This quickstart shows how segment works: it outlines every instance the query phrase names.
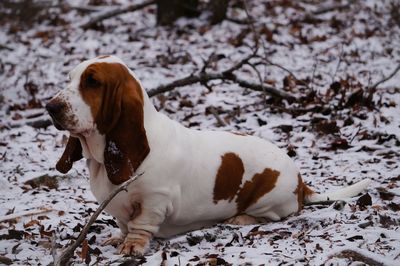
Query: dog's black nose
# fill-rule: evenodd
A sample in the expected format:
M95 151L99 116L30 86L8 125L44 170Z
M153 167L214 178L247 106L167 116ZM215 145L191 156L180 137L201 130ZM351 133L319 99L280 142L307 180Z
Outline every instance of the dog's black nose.
M63 108L63 104L57 101L50 101L50 102L46 104L46 109L49 113L51 115L56 115L61 112L62 108Z

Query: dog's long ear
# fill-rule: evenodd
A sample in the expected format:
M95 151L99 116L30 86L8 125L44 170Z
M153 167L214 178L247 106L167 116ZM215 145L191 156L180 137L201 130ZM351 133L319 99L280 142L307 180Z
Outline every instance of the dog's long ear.
M66 173L72 168L73 162L80 160L83 156L82 155L82 147L79 139L74 137L69 137L67 144L63 153L56 165L56 169L60 172L65 174Z
M103 126L98 127L100 132L106 135L106 146L104 152L104 163L109 180L116 185L120 184L129 179L139 167L148 154L150 150L144 125L144 104L142 88L136 79L129 73L127 68L120 64L112 64L112 69L110 69L110 73L111 80L108 81L105 94L103 98L102 107L103 118L101 118Z

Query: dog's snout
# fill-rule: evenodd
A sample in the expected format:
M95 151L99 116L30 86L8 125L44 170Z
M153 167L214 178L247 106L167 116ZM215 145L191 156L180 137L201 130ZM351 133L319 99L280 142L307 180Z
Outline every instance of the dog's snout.
M46 104L46 110L52 115L56 115L60 113L63 108L63 104L61 102L53 100Z

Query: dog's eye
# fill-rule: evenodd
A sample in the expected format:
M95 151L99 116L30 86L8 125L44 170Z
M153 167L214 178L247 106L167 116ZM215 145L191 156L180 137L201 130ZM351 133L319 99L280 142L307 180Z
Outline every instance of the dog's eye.
M87 86L92 87L98 87L100 84L101 83L92 76L94 75L88 75L86 79L86 82Z

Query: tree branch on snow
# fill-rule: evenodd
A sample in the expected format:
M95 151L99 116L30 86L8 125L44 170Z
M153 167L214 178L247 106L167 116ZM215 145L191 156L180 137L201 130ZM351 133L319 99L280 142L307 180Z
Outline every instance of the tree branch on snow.
M122 7L118 7L112 10L106 11L102 13L97 16L92 17L89 21L85 23L80 26L82 28L87 29L91 27L97 23L106 19L126 13L135 11L140 10L148 6L155 4L157 2L154 0L150 0L139 4L133 4L126 6Z
M311 12L314 15L318 15L333 11L343 9L349 8L351 5L350 1L349 3L341 4L334 4L330 5L322 6L316 9L315 11Z
M398 66L387 76L383 78L371 86L370 89L374 89L381 84L385 82L394 77L397 73L398 72L400 71L400 64L398 64Z
M309 20L313 20L318 19L314 17L316 16L330 12L337 10L347 9L351 7L352 4L357 1L351 1L352 3L349 2L344 4L335 4L317 7L317 9L311 12L305 13L302 17L297 19L291 20L291 23L303 22Z
M12 214L6 215L0 218L0 222L4 222L17 219L23 217L27 216L31 216L46 213L50 212L54 209L44 208L43 209L27 211L19 213Z
M218 123L218 126L226 126L226 124L221 118L218 113L217 109L213 106L210 106L208 109L213 116L214 116Z
M384 264L370 257L365 256L367 255L362 254L355 250L353 250L347 249L349 250L344 250L332 256L331 257L331 258L335 257L349 259L352 261L359 261L365 263L366 265L383 266Z
M6 125L7 126L11 128L17 128L26 125L30 126L34 128L45 128L53 124L52 123L52 122L48 115L42 115L44 116L37 117L31 118L33 119L28 119L16 122L13 121Z
M83 228L76 240L76 241L69 246L62 252L58 258L54 251L52 256L55 257L54 262L54 266L59 266L66 265L72 257L76 248L82 244L85 239L91 225L95 222L97 218L100 214L116 195L123 190L127 192L127 187L139 177L145 173L141 173L135 175L114 189L108 196L100 205L97 209L92 215L89 220ZM55 243L52 244L55 246Z
M82 5L76 5L70 4L66 2L61 2L54 4L50 2L49 1L48 6L43 6L43 8L58 8L62 9L64 8L68 10L77 10L81 12L100 12L104 10L104 8L109 8L113 6L106 5L108 6Z
M150 89L148 92L149 97L166 92L171 91L178 87L181 87L197 83L205 84L212 80L230 81L237 84L242 87L253 90L267 93L275 97L285 99L291 101L297 100L295 99L297 98L290 94L272 87L261 84L252 83L248 81L239 78L233 73L244 65L248 63L250 59L254 58L256 55L256 51L251 54L240 61L228 69L221 72L208 73L204 71L200 71L200 73L196 74L192 74L188 76L181 79L176 80L166 84L163 84L153 89Z
M262 58L265 63L269 65L277 67L283 70L293 77L297 83L303 84L307 89L310 89L307 83L297 78L296 75L285 67L279 64L275 63L268 59L266 52L267 51L265 42L264 41L259 35L254 24L254 21L251 16L247 5L246 1L243 1L243 4L247 19L247 23L253 33L256 47L257 50L260 42L261 44L265 54ZM259 73L254 65L253 64L253 69L259 74ZM260 84L264 83L263 82L259 75L257 76L259 76Z
M10 47L3 44L0 44L0 50L2 50L5 49L3 50L13 51L14 49Z

